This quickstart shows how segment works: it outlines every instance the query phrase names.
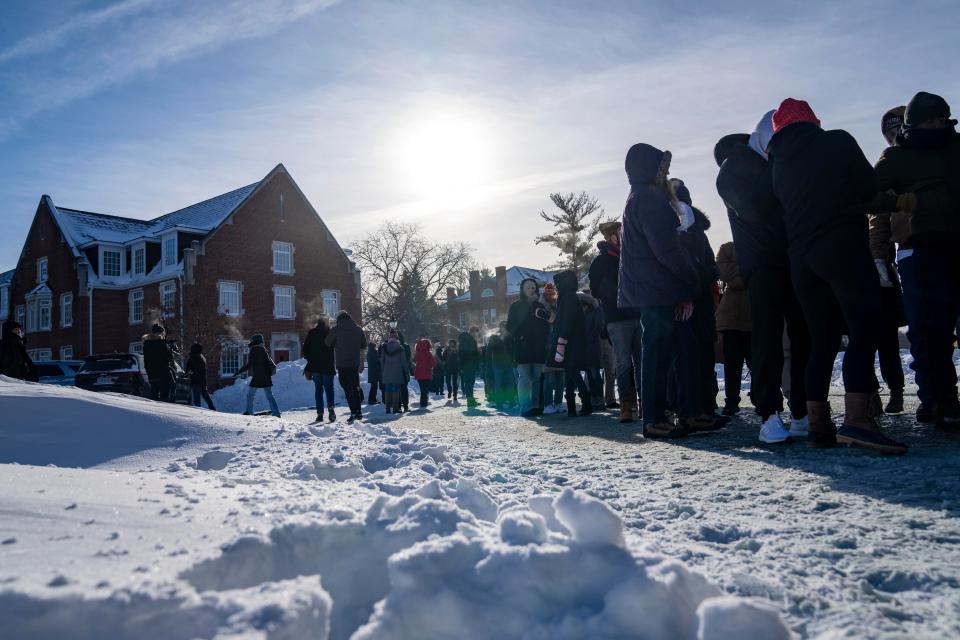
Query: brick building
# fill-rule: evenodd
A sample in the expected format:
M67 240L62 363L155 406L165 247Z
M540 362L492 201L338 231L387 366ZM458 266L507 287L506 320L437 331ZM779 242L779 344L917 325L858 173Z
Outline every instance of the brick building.
M497 266L493 278L481 278L480 271L471 271L469 275L469 290L459 291L448 287L446 304L448 323L448 339L455 337L452 327L458 327L461 331L476 323L483 331L495 329L500 321L506 320L509 307L520 296L520 283L527 278L533 278L541 288L547 282L552 282L555 272L539 270L516 266L511 267Z
M241 365L249 335L263 333L268 347L277 361L298 359L303 336L321 312L333 315L344 308L360 321L361 302L358 270L281 163L258 182L148 221L74 210L56 205L50 196L42 196L14 273L0 276L0 318L10 314L24 326L29 351L37 360L78 358L95 353L142 350L142 338L155 321L167 327L167 334L186 350L194 340L205 345L210 386L222 386Z

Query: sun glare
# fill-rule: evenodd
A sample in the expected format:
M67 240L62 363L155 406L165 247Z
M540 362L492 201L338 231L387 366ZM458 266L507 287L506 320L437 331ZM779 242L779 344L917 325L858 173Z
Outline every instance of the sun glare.
M464 114L439 113L415 119L400 132L398 148L399 176L405 191L415 198L429 200L448 197L487 182L491 176L492 143L489 131L476 119Z

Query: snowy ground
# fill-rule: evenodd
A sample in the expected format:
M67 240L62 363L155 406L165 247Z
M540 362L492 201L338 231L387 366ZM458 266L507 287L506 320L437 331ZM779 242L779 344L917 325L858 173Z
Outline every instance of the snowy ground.
M612 415L534 421L441 404L393 420L374 407L368 425L308 425L315 412L287 410L310 402L310 387L291 368L284 418L251 418L0 380L0 524L0 615L4 637L64 638L325 637L385 638L786 637L776 611L797 636L955 638L960 632L960 466L956 454L960 436L917 426L910 417L883 418L893 432L914 447L906 457L885 458L858 451L757 446L755 416L744 415L723 432L675 442L644 441L636 427L618 425Z

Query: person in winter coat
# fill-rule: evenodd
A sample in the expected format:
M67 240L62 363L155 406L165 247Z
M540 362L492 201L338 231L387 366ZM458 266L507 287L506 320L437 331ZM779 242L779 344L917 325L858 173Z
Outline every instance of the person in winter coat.
M514 375L514 360L507 335L506 322L499 323L498 331L490 336L486 350L492 382L488 395L492 397L494 406L501 410L509 408L516 404L515 396L517 391L516 382Z
M434 348L434 354L435 362L431 385L431 391L438 397L442 397L444 389L445 377L445 363L443 345L439 343Z
M823 447L842 443L888 453L905 453L908 447L885 436L870 413L871 399L879 387L874 370L878 323L883 311L875 267L869 251L867 222L863 208L877 197L879 186L876 174L853 137L843 130L825 131L807 102L787 98L772 117L774 133L769 146L775 195L783 206L791 263L791 275L810 330L812 348L806 374L809 421L808 443ZM839 304L850 340L843 358L846 415L842 426L836 430L831 421L827 397L833 366L837 332L834 309Z
M143 359L150 386L150 398L157 401L170 402L175 383L175 372L176 368L173 351L169 343L165 339L165 328L158 324L154 324L151 329L151 333L143 336Z
M334 381L336 369L335 347L326 344L326 339L330 333L329 318L325 315L320 315L314 328L309 330L303 344L303 354L306 359L305 372L315 384L315 405L317 414L316 421L321 423L324 418L324 394L326 397L326 405L328 412L328 418L331 423L336 420L334 408Z
M549 328L547 343L544 350L545 360L542 377L543 414L548 415L561 413L565 410L563 404L563 394L565 386L564 368L555 364L554 357L555 351L550 350L550 345L555 339L554 334L556 322L558 295L554 282L549 282L544 285L540 301L543 306Z
M382 385L382 371L380 361L380 353L376 344L368 341L366 358L367 368L367 377L369 385L368 405L374 405L378 404L378 390Z
M347 400L351 412L348 422L362 418L361 394L359 392L359 376L364 370L366 357L367 341L365 334L345 309L338 313L336 323L324 340L325 344L330 347L334 347L338 378Z
M25 347L21 324L11 319L4 321L0 333L0 375L28 381L38 381L37 370Z
M717 189L726 206L740 273L748 288L751 318L751 398L762 423L758 439L764 443L785 443L794 438L807 438L808 427L805 373L809 352L809 337L805 319L791 280L783 208L773 191L772 170L767 151L773 133L772 110L763 116L752 134L733 134L723 137L714 147L714 157L720 169L716 181ZM781 417L784 395L789 398L792 419L788 430ZM784 348L784 326L790 346Z
M398 330L398 336L400 344L404 352L407 362L408 370L412 371L414 366L411 347L405 340L404 334ZM409 412L409 389L408 385L404 385L400 391L400 401L401 409L405 412Z
M461 365L460 364L460 358L457 346L457 340L451 339L444 353L445 377L445 381L447 392L447 397L455 402L458 402L459 381Z
M722 337L725 390L725 405L722 414L730 416L739 413L740 403L741 380L744 362L751 369L752 362L750 346L752 329L749 294L746 285L741 277L736 257L735 243L729 242L720 246L716 260L720 279L725 287L716 315L716 326Z
M257 389L263 390L271 410L271 414L275 417L281 417L280 410L272 392L272 376L276 373L277 367L265 347L263 334L254 334L248 343L249 351L247 361L243 367L234 374L234 378L238 377L245 372L249 371L252 377L247 391L245 415L252 415L254 402Z
M688 344L696 341L690 321L693 311L693 301L699 291L700 279L691 259L680 243L678 204L668 179L671 154L641 142L629 148L624 164L631 188L624 210L618 296L618 308L640 309L643 330L640 393L645 434L651 437L680 437L695 429L712 427L715 422L700 415L699 386L696 379L682 381L679 387L680 421L674 426L666 417L666 380L675 344L685 340ZM678 370L695 371L697 362L689 358Z
M524 417L535 417L543 413L540 391L540 380L544 365L544 355L549 335L548 313L540 302L540 291L537 282L531 278L525 278L520 285L520 297L509 307L507 320L505 328L513 349L513 358L516 365L517 389L520 414Z
M913 97L905 109L903 125L894 145L884 151L876 167L880 189L892 189L897 195L896 212L890 215L892 238L899 245L898 260L904 291L904 300L909 328L908 333L921 403L917 419L935 420L942 426L956 427L960 422L960 402L957 397L957 376L952 361L956 319L960 310L960 255L957 250L960 239L960 135L956 130L957 120L951 118L950 106L942 97L921 91Z
M410 376L409 361L399 339L399 333L395 330L391 330L387 341L381 349L381 365L386 413L395 414L400 412L401 406L400 389L408 384Z
M581 374L587 354L587 340L585 316L577 294L577 275L571 270L565 270L555 275L554 280L558 295L556 317L551 337L548 353L553 352L552 363L564 370L565 391L568 417L577 417L576 394L579 390L581 400L580 416L590 415L593 410L591 397Z
M476 407L478 404L474 396L474 388L477 374L480 363L480 353L478 343L480 328L476 325L472 325L467 332L461 332L458 338L458 349L460 362L461 380L461 386L467 399L468 408Z
M603 351L602 347L605 321L602 309L596 299L584 292L577 292L578 299L583 309L585 320L585 350L582 364L588 390L591 396L591 405L596 408L601 408L605 407L603 383L601 372Z
M194 343L191 347L189 357L186 364L186 373L189 377L191 388L191 398L193 406L201 407L201 397L210 410L217 411L207 389L207 378L206 361L203 355L203 346L198 343Z
M429 339L421 338L415 344L414 361L415 365L414 374L420 389L420 408L425 409L429 404L429 396L433 378L433 370L436 363L436 359L432 352L432 345Z
M605 239L597 244L598 254L592 262L589 270L590 292L602 304L606 323L606 330L613 347L617 387L619 391L620 423L632 423L634 413L637 409L637 390L639 386L642 351L642 332L639 309L619 308L617 304L621 248L621 222L615 221L601 224L600 230Z

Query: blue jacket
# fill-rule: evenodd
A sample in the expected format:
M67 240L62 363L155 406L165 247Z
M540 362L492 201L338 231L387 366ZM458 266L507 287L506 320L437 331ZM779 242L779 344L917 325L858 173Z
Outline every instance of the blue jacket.
M699 282L698 275L687 252L681 247L678 235L678 218L666 195L655 183L664 153L654 147L641 143L629 148L625 164L631 188L622 219L622 237L618 297L618 309L642 309L671 305L695 298Z

